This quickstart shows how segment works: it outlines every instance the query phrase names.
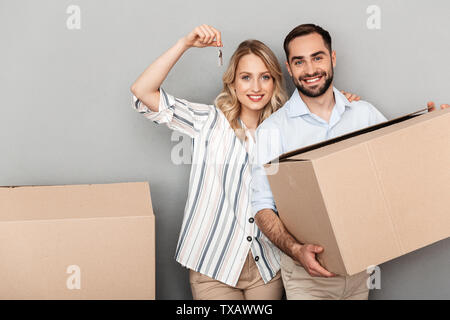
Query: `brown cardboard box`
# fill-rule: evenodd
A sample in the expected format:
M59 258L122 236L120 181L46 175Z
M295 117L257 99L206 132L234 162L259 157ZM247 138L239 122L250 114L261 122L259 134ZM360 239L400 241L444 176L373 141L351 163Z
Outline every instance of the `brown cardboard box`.
M147 182L95 185L30 186L16 187L0 187L0 299L155 299L155 224L148 183Z
M418 115L413 114L315 145L297 150L281 156L277 174L268 176L279 214L286 227L300 242L317 244L324 247L324 252L318 256L319 262L334 273L351 275L365 270L372 265L377 265L438 241L450 237L450 198L448 194L450 187L450 109ZM273 172L277 163L265 165Z

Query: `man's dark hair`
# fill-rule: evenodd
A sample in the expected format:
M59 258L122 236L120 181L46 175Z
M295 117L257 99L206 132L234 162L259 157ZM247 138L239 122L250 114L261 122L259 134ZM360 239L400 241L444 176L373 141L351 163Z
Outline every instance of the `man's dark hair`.
M329 32L325 30L319 26L312 24L303 24L294 28L286 37L284 41L284 50L286 55L286 59L289 60L289 53L288 46L291 41L296 38L302 36L308 35L314 33L318 33L322 38L324 42L331 55L332 49L332 41Z

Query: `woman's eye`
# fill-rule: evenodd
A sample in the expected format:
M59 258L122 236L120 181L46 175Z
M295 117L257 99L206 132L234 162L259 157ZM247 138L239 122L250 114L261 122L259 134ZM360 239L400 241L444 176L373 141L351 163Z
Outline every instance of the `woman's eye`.
M245 76L243 76L242 79L244 80L248 80L251 78L247 75Z
M271 78L271 76L269 75L264 75L262 76L263 80L270 80Z

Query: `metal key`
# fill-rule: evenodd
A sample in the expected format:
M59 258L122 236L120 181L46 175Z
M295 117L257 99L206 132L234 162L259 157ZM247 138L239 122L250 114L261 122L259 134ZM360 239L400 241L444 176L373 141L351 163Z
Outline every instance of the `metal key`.
M223 65L223 56L221 48L219 46L218 51L218 65L219 67Z

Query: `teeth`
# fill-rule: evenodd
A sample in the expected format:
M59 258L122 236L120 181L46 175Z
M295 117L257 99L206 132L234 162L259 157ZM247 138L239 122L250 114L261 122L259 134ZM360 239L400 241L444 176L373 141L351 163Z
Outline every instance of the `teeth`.
M253 99L258 99L262 98L261 94L260 96L248 96Z
M309 83L317 81L321 78L319 76L318 78L310 79L311 80L306 80L307 83Z

